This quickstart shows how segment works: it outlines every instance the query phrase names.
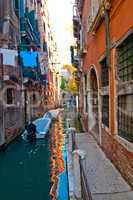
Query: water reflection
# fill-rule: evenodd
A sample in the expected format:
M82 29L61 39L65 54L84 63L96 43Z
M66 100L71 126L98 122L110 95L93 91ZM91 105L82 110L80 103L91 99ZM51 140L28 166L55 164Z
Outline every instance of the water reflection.
M5 152L0 152L0 199L3 200L22 200L26 199L39 200L61 200L59 199L67 200L68 198L67 182L66 167L66 158L65 141L63 132L64 126L61 115L58 120L53 123L49 133L49 137L41 140L36 140L36 143L31 144L19 138L9 146Z
M59 117L57 122L55 123L50 132L50 143L51 155L50 159L51 177L51 188L50 192L51 200L56 200L57 198L57 192L59 180L59 175L63 172L65 168L64 163L64 159L62 149L63 151L64 140L63 129L61 121L61 117Z

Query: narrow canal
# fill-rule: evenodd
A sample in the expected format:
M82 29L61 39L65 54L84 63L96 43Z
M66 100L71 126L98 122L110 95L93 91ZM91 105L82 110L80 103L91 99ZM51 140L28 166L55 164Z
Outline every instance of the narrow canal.
M63 121L60 116L59 119L53 123L49 133L49 137L41 140L37 140L35 144L30 144L24 140L20 137L15 141L9 145L5 152L0 152L0 200L22 200L26 199L39 200L68 200L67 180L67 176L65 142L65 138L63 132Z
M41 200L43 199L50 200L49 196L50 184L50 173L49 160L50 154L48 146L48 140L41 140L36 142L36 144L30 144L24 141L20 138L18 138L15 142L10 145L4 153L0 152L0 199L3 200L10 200L8 199L15 200L25 200L23 199L29 200L27 199L37 200L37 199Z

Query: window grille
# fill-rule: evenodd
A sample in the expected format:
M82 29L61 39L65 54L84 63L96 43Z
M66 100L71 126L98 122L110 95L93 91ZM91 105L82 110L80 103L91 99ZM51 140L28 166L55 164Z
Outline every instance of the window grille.
M123 81L126 81L133 80L133 34L127 38L118 49L118 74L119 78Z
M109 97L110 96L106 95L102 97L102 123L108 127L109 127Z
M133 142L133 94L129 94L127 95L122 95L118 97L118 131L119 135L120 135L130 141Z
M107 61L106 63L107 59L105 58L100 62L101 68L101 81L102 87L105 87L109 85L109 73L108 75L109 71L108 73Z

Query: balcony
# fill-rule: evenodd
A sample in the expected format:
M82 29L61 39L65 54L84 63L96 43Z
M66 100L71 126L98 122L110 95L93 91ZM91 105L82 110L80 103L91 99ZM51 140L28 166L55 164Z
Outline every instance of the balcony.
M74 37L78 39L80 35L80 28L79 24L73 24L73 33Z
M21 17L20 22L21 26L20 24L21 28L21 34L22 38L26 38L25 39L28 43L29 44L34 44L39 47L40 45L39 33L37 27L37 20L35 18L35 11L33 10L30 12L26 11L25 16L26 17Z
M86 0L76 0L75 3L77 6L80 17L81 16L83 7L84 5L84 1Z
M74 65L77 69L79 67L80 61L80 56L79 55L75 55L73 59L73 67Z
M79 24L79 17L75 15L74 17L73 15L73 24L75 25Z
M79 38L80 25L80 21L78 13L77 7L75 4L73 7L73 34L75 38Z

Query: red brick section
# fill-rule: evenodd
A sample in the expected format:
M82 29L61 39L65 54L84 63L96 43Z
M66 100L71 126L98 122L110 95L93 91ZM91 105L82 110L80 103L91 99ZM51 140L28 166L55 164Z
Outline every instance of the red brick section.
M6 140L6 145L7 145L12 141L18 136L21 134L21 130L23 129L17 128L10 128L5 130L6 134L5 138Z
M123 147L114 137L110 135L103 129L102 132L102 148L107 156L113 163L116 167L121 173L122 175L133 188L133 153L130 152Z
M11 66L6 66L8 65L4 66L6 65L3 66L4 70L4 75L13 75L17 77L19 77L20 74L19 71L20 70L19 67Z

